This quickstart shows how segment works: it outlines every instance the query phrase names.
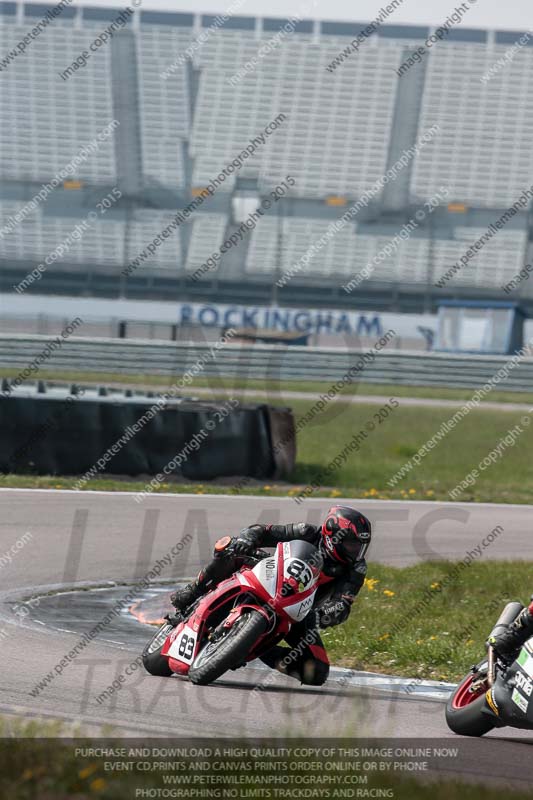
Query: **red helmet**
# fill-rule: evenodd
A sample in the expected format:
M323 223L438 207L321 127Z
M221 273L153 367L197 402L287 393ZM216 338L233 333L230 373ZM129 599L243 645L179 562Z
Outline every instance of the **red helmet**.
M323 550L323 554L338 561L351 563L361 560L365 555L371 541L371 525L369 520L359 512L349 507L333 506L328 512L321 530Z

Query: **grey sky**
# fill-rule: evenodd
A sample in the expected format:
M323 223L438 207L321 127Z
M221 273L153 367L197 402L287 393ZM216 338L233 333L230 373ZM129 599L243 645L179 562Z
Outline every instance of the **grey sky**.
M382 7L386 7L388 0L326 0L243 0L239 14L288 17L291 13L296 13L302 6L316 4L312 17L325 20L368 21L376 17ZM468 14L468 27L494 28L525 31L533 27L533 0L464 0L471 8ZM404 0L403 5L391 15L389 22L440 25L463 0ZM146 10L166 10L208 13L219 13L228 9L236 0L142 0L142 7ZM76 4L107 6L123 6L123 0L75 0Z

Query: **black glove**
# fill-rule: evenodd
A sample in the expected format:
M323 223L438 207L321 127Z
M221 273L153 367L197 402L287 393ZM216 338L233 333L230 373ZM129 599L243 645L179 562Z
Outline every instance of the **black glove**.
M508 628L495 636L489 637L488 644L492 646L499 656L509 657L517 650L520 645L520 643L517 631L510 626Z
M233 538L230 543L229 548L231 551L232 555L243 557L252 556L256 552L256 548L251 542L246 539L238 537L240 538Z
M341 624L346 621L349 616L353 599L347 596L343 596L345 597L333 599L327 602L322 606L317 609L318 611L319 624L321 628L332 627Z
M504 657L511 657L533 634L533 616L529 608L525 608L518 616L516 620L494 636L491 636L488 640L488 644L491 645L498 654Z

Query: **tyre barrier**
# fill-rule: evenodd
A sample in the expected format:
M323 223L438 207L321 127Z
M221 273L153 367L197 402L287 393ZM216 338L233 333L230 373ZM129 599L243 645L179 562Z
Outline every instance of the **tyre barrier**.
M149 475L179 476L191 480L208 480L221 477L242 476L261 479L281 477L292 470L295 460L294 422L292 409L240 403L236 400L208 402L182 397L169 399L157 394L75 386L51 387L41 381L34 385L14 388L4 379L0 396L0 470L4 473L74 476L90 473L93 478L99 474L132 476Z

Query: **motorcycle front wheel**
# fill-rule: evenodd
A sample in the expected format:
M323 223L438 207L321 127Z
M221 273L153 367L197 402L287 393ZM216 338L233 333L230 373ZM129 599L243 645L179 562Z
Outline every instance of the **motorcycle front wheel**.
M243 612L236 622L213 641L207 642L195 659L188 672L191 682L197 685L208 685L224 674L229 669L236 668L245 662L252 648L260 637L267 629L269 624L263 615L257 611L250 609Z
M454 733L465 736L480 737L496 727L488 715L482 712L486 704L485 693L486 689L482 689L475 693L471 691L472 684L476 676L471 673L460 683L447 702L446 711L446 719L448 726Z

